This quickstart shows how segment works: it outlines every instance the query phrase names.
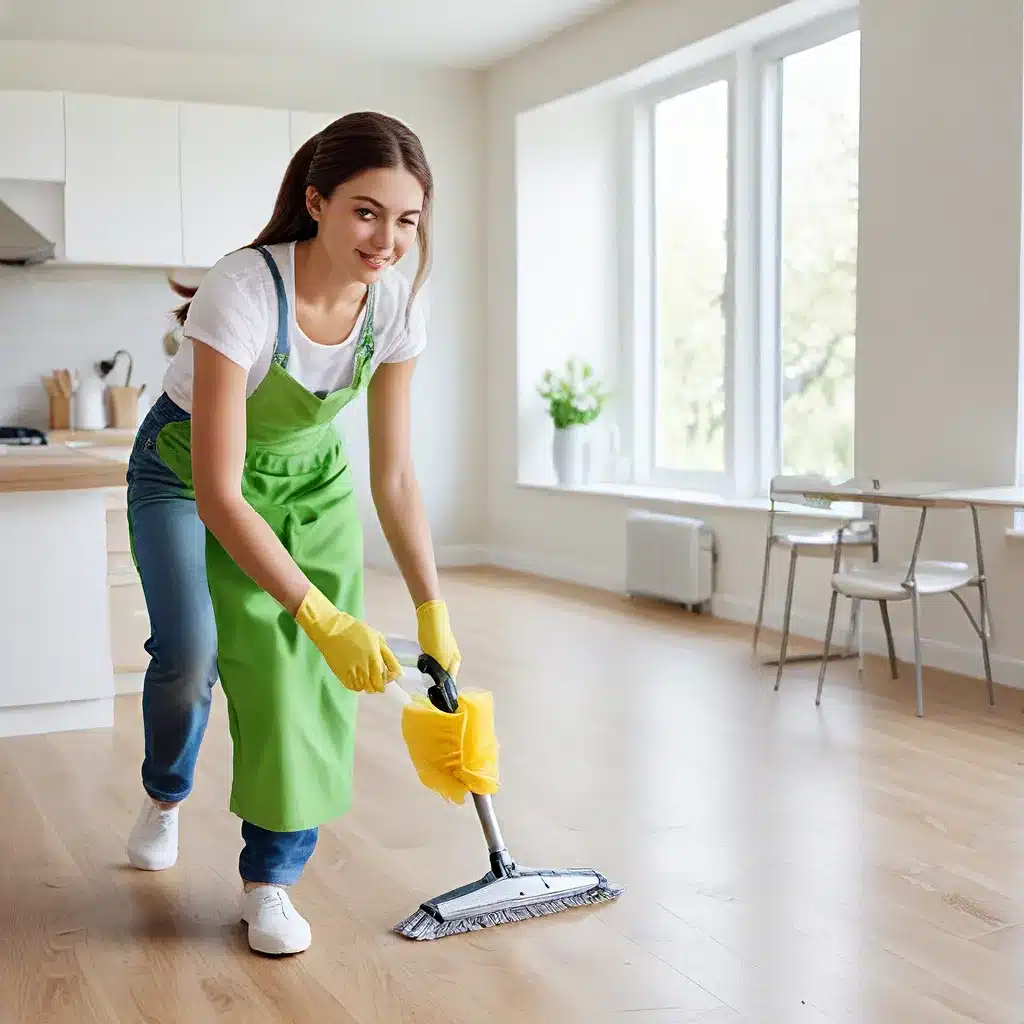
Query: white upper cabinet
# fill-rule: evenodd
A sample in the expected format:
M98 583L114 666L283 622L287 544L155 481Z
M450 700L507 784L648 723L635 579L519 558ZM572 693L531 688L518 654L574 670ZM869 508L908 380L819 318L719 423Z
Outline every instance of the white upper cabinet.
M291 111L290 116L290 148L292 154L299 149L304 142L339 117L340 115L332 113L301 111Z
M65 177L64 110L62 93L49 91L13 91L0 91L0 179L9 179L54 182L63 182Z
M289 157L289 111L204 104L181 104L181 195L185 265L208 268L226 254L250 243L269 221Z
M63 234L63 260L72 263L159 267L210 267L226 254L250 243L270 220L287 164L301 145L340 115L331 113L48 91L0 90L0 181L7 181L8 189L33 188L32 182L49 182L54 192L32 196L48 203L45 213L62 231L50 231L56 239Z
M178 103L155 100L74 94L65 95L67 185L65 189L65 244L67 261L74 262L150 266L177 266L182 264L182 236L179 158Z

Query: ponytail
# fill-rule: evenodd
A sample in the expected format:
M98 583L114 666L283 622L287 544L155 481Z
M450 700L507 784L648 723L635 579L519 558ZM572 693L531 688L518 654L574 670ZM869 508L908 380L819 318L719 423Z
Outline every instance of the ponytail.
M417 230L419 263L406 312L407 323L413 299L429 272L431 256L430 217L433 193L433 179L419 140L407 126L389 116L373 112L362 112L344 115L310 138L295 152L284 174L270 219L250 246L308 241L317 235L318 225L307 209L306 190L311 185L326 200L342 182L372 168L404 167L417 178L424 191L424 204ZM170 282L175 293L188 300L173 312L178 323L184 326L191 299L199 289Z
M184 325L191 300L197 291L198 287L184 285L172 279L169 279L169 284L173 292L187 300L186 302L174 310L174 316L179 325Z

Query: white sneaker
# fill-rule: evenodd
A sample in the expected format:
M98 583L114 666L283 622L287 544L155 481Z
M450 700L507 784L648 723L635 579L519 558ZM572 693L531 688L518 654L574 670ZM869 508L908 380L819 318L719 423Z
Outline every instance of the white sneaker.
M154 871L167 869L176 863L178 852L178 805L169 810L163 810L146 794L140 813L129 837L126 850L129 861L138 869Z
M242 894L242 919L248 926L248 939L250 947L257 952L273 955L294 954L305 950L311 945L311 931L308 922L295 910L285 889L272 885L260 885Z

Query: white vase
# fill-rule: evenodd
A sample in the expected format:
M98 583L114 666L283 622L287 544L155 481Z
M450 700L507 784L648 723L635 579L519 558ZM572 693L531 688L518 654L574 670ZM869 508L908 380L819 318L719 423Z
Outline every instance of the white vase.
M585 483L587 478L587 430L585 425L577 425L554 429L553 448L553 458L556 477L561 486L573 486Z

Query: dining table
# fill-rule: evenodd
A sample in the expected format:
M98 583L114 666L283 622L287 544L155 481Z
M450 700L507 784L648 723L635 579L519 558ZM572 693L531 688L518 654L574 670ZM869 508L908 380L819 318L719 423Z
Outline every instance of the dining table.
M930 481L866 479L833 483L813 482L787 484L780 482L775 485L775 493L783 502L787 493L826 503L845 502L922 508L969 509L1024 509L1024 487L1014 485L973 487L955 483Z
M962 509L971 511L978 571L973 581L978 587L980 600L980 628L988 641L992 635L983 548L978 514L979 510L1007 510L1024 509L1024 487L1015 485L969 486L952 482L899 479L861 478L837 482L806 478L778 482L772 487L777 500L784 503L787 493L814 506L829 507L837 504L889 506L920 509L915 543L909 565L913 567L917 561L928 511L935 509Z

